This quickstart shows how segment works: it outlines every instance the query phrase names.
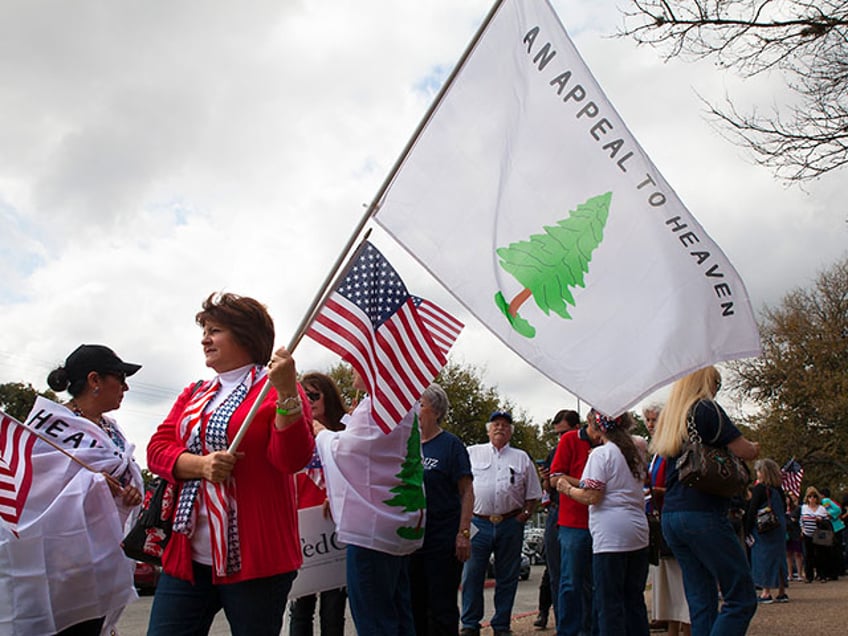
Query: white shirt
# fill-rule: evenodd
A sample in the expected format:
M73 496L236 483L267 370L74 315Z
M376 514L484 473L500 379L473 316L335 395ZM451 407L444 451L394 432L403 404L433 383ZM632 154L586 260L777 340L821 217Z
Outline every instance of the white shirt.
M589 528L592 539L593 553L616 552L629 552L648 547L648 528L644 505L643 482L632 474L622 453L616 444L608 442L591 450L581 478L581 485L585 482L593 482L585 486L601 490L604 494L600 504L589 506Z
M535 467L526 452L513 448L508 443L499 451L491 442L469 446L468 450L473 476L474 504L473 514L489 516L497 514L505 514L524 507L527 500L541 499L542 493L541 485Z

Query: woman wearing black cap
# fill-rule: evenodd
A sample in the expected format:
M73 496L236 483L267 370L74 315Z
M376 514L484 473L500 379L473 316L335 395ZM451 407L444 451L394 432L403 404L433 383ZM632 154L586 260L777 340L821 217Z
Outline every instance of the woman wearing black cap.
M39 396L26 420L26 427L38 434L30 453L31 482L19 516L16 535L4 527L0 532L0 588L9 592L0 603L0 631L24 634L96 635L115 622L124 606L136 598L133 582L134 563L125 558L120 548L124 525L131 511L141 502L143 485L140 469L132 457L134 448L108 413L119 408L127 386L126 377L139 371L140 365L123 362L110 348L100 345L81 345L47 377L49 386L56 391L68 391L72 399L63 405Z

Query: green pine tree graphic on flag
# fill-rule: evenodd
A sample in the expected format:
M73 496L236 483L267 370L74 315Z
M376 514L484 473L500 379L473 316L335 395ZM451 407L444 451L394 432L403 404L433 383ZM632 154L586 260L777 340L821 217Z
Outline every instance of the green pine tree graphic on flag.
M383 502L394 507L402 507L405 512L419 511L418 521L416 527L401 527L396 530L397 534L404 539L415 540L424 536L423 517L426 501L423 485L423 479L424 473L421 455L420 429L419 429L417 412L414 416L412 428L407 444L407 454L401 466L401 470L396 476L401 480L398 485L389 490L397 496Z
M588 272L592 253L599 245L603 238L603 231L607 221L612 193L608 192L589 199L570 212L569 218L558 221L554 226L544 226L545 234L533 234L529 240L513 243L506 247L497 249L501 267L512 275L524 287L509 303L499 290L495 296L495 303L516 331L527 338L534 338L536 330L527 320L519 315L518 310L532 295L538 306L548 315L552 311L566 320L571 318L566 304L575 305L573 296L569 288L576 286L584 287L584 274Z

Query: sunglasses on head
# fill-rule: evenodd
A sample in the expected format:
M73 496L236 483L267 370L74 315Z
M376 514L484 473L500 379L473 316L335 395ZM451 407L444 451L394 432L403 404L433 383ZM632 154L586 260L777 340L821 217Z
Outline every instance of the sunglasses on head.
M310 391L306 391L305 393L310 402L314 402L319 400L322 397L321 393L317 392Z

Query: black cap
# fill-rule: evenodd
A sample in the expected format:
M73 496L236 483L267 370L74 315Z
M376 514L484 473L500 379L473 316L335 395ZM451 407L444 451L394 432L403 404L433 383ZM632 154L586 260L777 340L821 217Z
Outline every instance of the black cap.
M70 354L66 360L64 365L68 378L72 382L84 378L92 371L103 373L118 372L130 376L137 372L141 367L141 365L124 362L108 347L101 345L95 345L83 344Z
M497 410L492 413L489 419L490 422L498 418L502 418L506 420L509 424L513 424L513 420L510 412L502 410Z

